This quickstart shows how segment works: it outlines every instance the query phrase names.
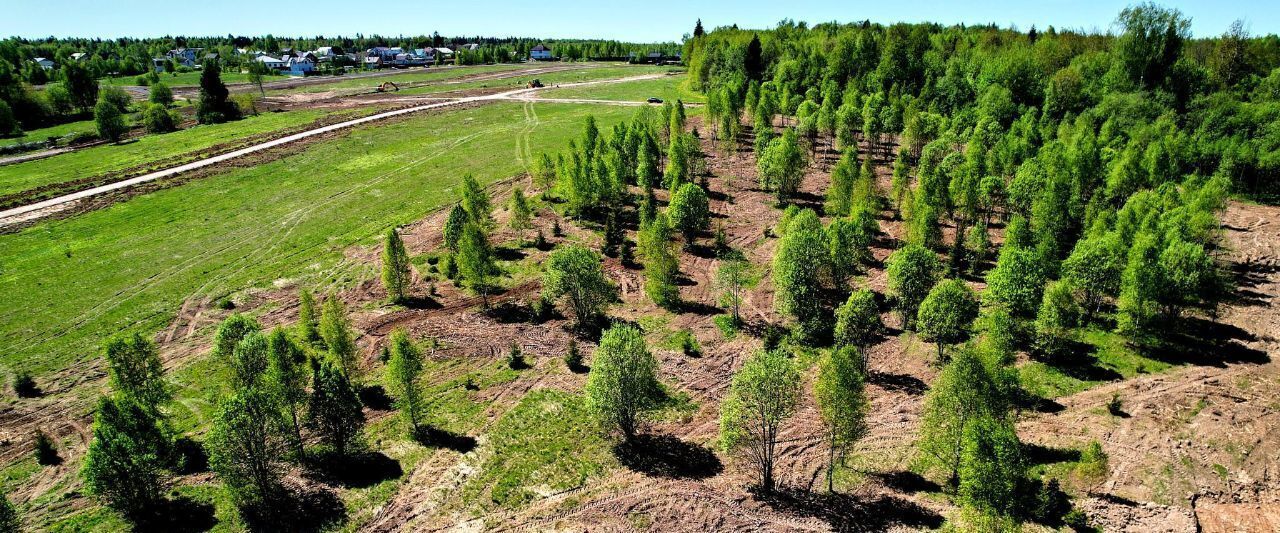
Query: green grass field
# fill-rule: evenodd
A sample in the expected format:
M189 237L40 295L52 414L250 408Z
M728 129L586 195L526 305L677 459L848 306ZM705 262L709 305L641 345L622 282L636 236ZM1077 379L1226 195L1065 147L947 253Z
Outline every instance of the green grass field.
M96 128L95 123L91 120L84 120L57 125L23 132L23 135L16 137L0 138L0 146L6 146L21 143L44 141L51 137L62 137L69 134L76 133L96 133Z
M1092 354L1085 355L1085 360L1082 364L1056 366L1037 361L1032 361L1019 367L1019 376L1024 389L1039 397L1051 399L1080 392L1115 379L1128 379L1144 373L1157 373L1173 368L1173 364L1144 356L1128 346L1123 337L1113 332L1094 328L1079 330L1079 341L1092 348Z
M468 75L500 72L528 68L522 64L501 64L499 65L483 65L459 67L431 67L426 69L416 68L403 71L389 71L385 76L367 77L333 77L331 82L305 86L291 89L268 91L268 94L278 94L319 92L342 89L367 88L371 89L386 81L402 84L424 82L441 81Z
M198 86L201 74L200 70L182 73L159 73L161 82L171 87L181 87ZM131 86L137 85L137 75L111 78L103 78L98 81L106 85ZM224 83L243 83L249 81L248 74L237 72L232 72L224 70L221 74L221 78ZM263 79L268 80L286 79L288 76L270 76Z
M579 131L585 115L594 113L604 129L634 112L624 107L556 104L529 105L498 103L465 110L454 110L358 130L274 162L206 178L64 220L42 223L15 234L0 235L0 338L7 340L0 364L44 374L96 357L101 341L121 331L157 332L167 326L184 299L194 296L219 297L245 288L267 286L279 279L300 279L310 283L347 283L371 267L344 263L342 251L355 244L374 244L387 227L416 219L457 199L456 187L464 173L472 173L484 184L523 171L527 158L542 151L560 149Z
M666 101L682 100L687 103L698 103L705 102L705 97L684 87L688 75L680 74L660 78L576 87L552 88L539 93L539 97L552 98L577 98L619 101L642 101L655 96Z
M250 136L311 123L326 113L318 111L294 111L282 113L267 113L224 124L198 126L163 135L145 135L135 141L117 145L101 145L43 159L0 167L0 195L12 194L50 184L70 181L122 170L159 161Z
M462 90L492 87L515 89L523 87L534 78L538 79L545 85L563 84L664 73L670 71L671 67L615 65L587 68L533 75L524 75L494 80L471 81L449 84L441 84L412 88L400 91L401 94L430 94Z

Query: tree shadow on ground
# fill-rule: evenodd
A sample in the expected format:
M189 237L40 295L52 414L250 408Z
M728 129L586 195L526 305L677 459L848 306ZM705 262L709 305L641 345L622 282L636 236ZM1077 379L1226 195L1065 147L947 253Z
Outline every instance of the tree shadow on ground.
M334 491L320 487L292 487L285 490L277 501L267 505L240 510L249 531L282 531L315 532L328 530L346 520L346 510L344 502Z
M1022 453L1028 465L1039 465L1066 462L1070 462L1079 461L1081 457L1081 451L1072 449L1052 447L1031 443L1022 443Z
M886 487L895 490L908 493L929 492L938 492L943 489L940 485L924 477L918 473L906 470L899 470L895 471L867 473L868 477L877 480Z
M613 447L614 454L624 466L634 471L655 477L674 478L702 479L719 474L724 469L720 459L707 447L683 441L671 435L645 435L636 435L629 441L620 442Z
M532 306L524 302L519 302L507 301L491 307L483 312L484 315L500 323L508 324L515 323L537 323L542 319L535 311Z
M406 296L400 304L409 309L421 310L432 309L438 309L444 306L430 296Z
M919 396L924 394L928 390L928 386L920 379L908 374L901 374L873 371L869 374L869 382L887 390L902 392L914 396Z
M1257 341L1256 335L1237 326L1195 317L1182 317L1165 328L1164 337L1151 345L1139 348L1144 356L1173 364L1183 364L1220 367L1239 363L1264 364L1271 360L1267 352L1244 346L1244 342Z
M778 511L800 516L817 518L826 522L836 531L883 531L898 526L935 529L942 526L944 520L942 516L913 502L891 495L881 495L863 499L840 493L822 493L790 488L781 488L769 493L756 493L757 499Z
M473 437L430 426L422 426L414 437L417 442L424 446L442 448L465 454L473 450L477 445L477 440Z
M708 316L720 314L723 310L715 306L700 302L685 300L681 300L678 305L679 309L681 313L690 313L702 316Z
M325 482L350 488L365 488L385 480L399 477L404 473L400 463L381 452L367 451L340 456L331 452L308 458L309 472L310 476Z
M205 472L209 471L208 454L201 443L187 436L183 436L175 440L173 449L174 459L173 472L180 474L192 474Z
M526 257L526 253L517 248L504 246L494 247L494 257L499 260L506 261L518 261L523 259Z
M1048 414L1058 413L1065 410L1065 406L1058 402L1052 399L1046 398L1022 390L1014 397L1015 406L1019 409Z
M386 411L392 408L393 402L387 393L384 387L380 385L369 385L359 388L359 396L363 405L371 409L379 411Z
M1076 341L1069 341L1069 347L1063 350L1064 356L1054 357L1046 357L1041 354L1033 354L1033 358L1056 369L1066 375L1084 381L1115 381L1123 379L1123 375L1113 369L1102 366L1094 354L1095 348L1091 345Z
M137 517L133 520L135 531L144 532L192 532L207 531L213 528L218 522L214 514L214 508L211 504L194 500L188 497L179 495L173 498L162 500L147 516Z

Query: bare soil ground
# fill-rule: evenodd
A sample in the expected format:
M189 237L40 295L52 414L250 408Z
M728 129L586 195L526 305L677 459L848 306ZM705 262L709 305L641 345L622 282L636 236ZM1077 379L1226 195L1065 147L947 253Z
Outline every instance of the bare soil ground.
M541 388L580 391L586 376L566 372L559 360L574 337L561 317L539 325L480 310L481 299L449 284L414 281L415 305L389 309L379 284L371 278L338 294L353 311L365 364L372 367L389 331L404 326L414 338L435 337L443 344L431 357L465 361L454 373L496 363L513 342L532 358L533 368L513 380L474 393L491 403L476 426L477 449L465 453L436 449L416 465L387 503L368 511L355 526L372 531L444 530L750 530L755 531L914 530L938 527L954 509L932 493L937 487L909 471L918 418L928 385L936 376L931 345L897 330L897 316L883 312L892 333L870 349L870 434L859 443L854 464L858 478L838 496L824 493L825 456L816 409L809 397L783 431L779 495L762 499L746 489L751 480L725 456L723 470L708 476L655 477L623 468L566 491L548 494L526 506L477 516L470 512L459 491L486 453L485 429L529 391ZM1096 438L1110 456L1111 469L1103 482L1081 488L1079 504L1105 531L1274 531L1280 526L1279 403L1274 393L1280 374L1271 358L1280 322L1272 301L1280 291L1280 208L1231 203L1224 217L1224 260L1232 265L1239 289L1215 321L1201 320L1220 333L1222 342L1171 371L1110 384L1058 400L1058 412L1026 414L1019 427L1023 440L1053 448L1077 448ZM719 406L734 372L761 342L746 333L727 340L710 321L716 294L710 284L719 260L697 248L681 256L682 297L693 304L677 315L658 310L643 297L641 273L608 259L605 270L622 291L622 301L610 313L626 320L665 316L669 330L690 329L704 349L701 358L655 347L663 381L691 398L698 408L688 419L655 423L648 432L671 436L693 448L715 449ZM747 294L744 313L754 328L783 320L775 311L767 270L777 241L765 235L781 215L769 193L759 190L749 138L729 154L704 137L715 226L722 223L730 243L762 268L765 280ZM31 451L28 436L37 426L74 442L63 454L76 465L88 440L89 401L104 386L101 365L70 370L53 380L44 398L0 407L0 464L9 464ZM206 301L188 301L170 328L158 335L168 369L176 369L207 354L211 326L228 314ZM239 311L259 311L264 326L289 324L297 319L296 287L286 285L237 297ZM402 229L409 252L415 255L437 250L446 209ZM43 470L11 497L26 502L57 486L76 488L75 471L62 467ZM504 291L489 298L496 309L517 308L535 299L541 288L535 279L514 279ZM821 156L803 180L801 200L816 208L827 185L832 156ZM873 250L878 261L888 256L903 228L886 210L879 222L887 234ZM558 218L567 235L550 241L597 242L597 234ZM858 282L883 293L886 277L878 262ZM377 249L357 248L347 254L352 262L377 265ZM1112 417L1102 405L1120 393L1127 417ZM556 213L544 208L535 223L549 238ZM513 183L529 186L526 176L494 185L498 206ZM71 495L57 507L40 512L61 514L86 502ZM492 239L510 249L521 236L501 228ZM525 247L520 262L542 262L547 252ZM888 190L888 165L877 169L883 190ZM595 346L580 339L585 354ZM441 383L458 375L434 376Z

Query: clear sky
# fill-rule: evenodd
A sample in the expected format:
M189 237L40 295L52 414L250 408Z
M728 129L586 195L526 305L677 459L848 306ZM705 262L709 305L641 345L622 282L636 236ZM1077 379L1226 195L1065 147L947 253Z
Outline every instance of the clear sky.
M785 18L813 23L829 21L922 22L1014 25L1024 30L1032 26L1106 31L1128 0L988 0L984 1L908 0L684 0L596 1L556 0L400 1L306 0L302 1L218 0L187 2L143 0L0 0L0 35L97 37L185 35L259 35L296 36L373 34L416 35L437 31L446 36L458 35L607 38L632 41L678 41L700 16L708 30L721 25L759 28L770 27ZM1195 36L1220 35L1234 19L1244 19L1253 35L1280 33L1280 0L1170 0L1159 3L1179 9L1191 19Z

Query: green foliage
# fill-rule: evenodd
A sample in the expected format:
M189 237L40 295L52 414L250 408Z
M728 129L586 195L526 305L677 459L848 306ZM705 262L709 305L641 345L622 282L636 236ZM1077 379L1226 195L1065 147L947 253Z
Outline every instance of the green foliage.
M197 121L202 124L213 124L225 122L240 118L240 109L234 102L229 99L229 92L221 79L221 68L217 60L205 61L202 69L200 79L200 88L196 114Z
M314 297L310 290L303 288L300 291L300 300L299 315L297 325L298 330L297 333L298 337L302 342L314 346L323 341L319 331L319 318Z
M463 175L461 206L469 216L470 220L474 221L484 228L492 226L492 204L487 194L471 174Z
M857 178L856 171L857 152L855 146L843 150L839 159L833 168L831 175L831 184L826 194L825 210L828 215L835 216L843 216L849 213L852 207L854 184Z
M510 212L509 225L512 229L522 233L526 230L532 228L532 210L522 188L517 188L513 190L509 207Z
M258 387L269 366L269 343L266 335L259 331L255 331L247 334L234 348L230 359L231 383L235 390L254 388Z
M381 278L384 287L388 294L388 299L393 302L403 302L406 295L406 289L411 280L409 258L402 239L395 228L390 228L386 235L381 256L382 261Z
M861 289L850 294L846 302L835 310L835 320L834 345L838 348L848 346L863 349L871 344L880 334L883 329L875 293L868 289Z
M386 380L402 417L410 429L410 437L419 435L427 404L422 388L418 382L423 370L423 358L421 352L413 343L403 329L394 330L389 341L390 349L390 357L386 369Z
M1037 347L1043 353L1052 356L1065 356L1073 338L1073 328L1077 325L1081 312L1075 298L1074 289L1068 281L1051 281L1045 288L1043 298L1035 319L1035 327Z
M892 253L887 260L887 271L890 293L896 297L896 306L900 314L905 329L912 329L920 306L933 287L937 283L942 272L942 265L934 253L919 245L910 244Z
M638 236L640 257L644 266L646 295L658 306L669 309L675 309L680 303L679 289L676 282L679 271L679 262L671 240L672 229L666 214L657 214L650 223L642 227Z
M933 383L927 396L921 422L918 448L922 465L926 470L945 474L947 483L954 487L959 486L962 465L965 461L966 436L970 427L982 420L1003 419L1009 410L1011 399L999 376L973 350L963 349L958 351Z
M544 266L543 285L544 296L550 299L564 299L572 310L579 325L593 325L602 316L605 306L616 298L616 289L605 276L601 265L602 261L601 257L591 250L578 246L567 246L551 253Z
M1022 495L1018 491L1025 478L1025 465L1021 451L1021 444L1011 421L983 415L965 427L963 456L961 460L959 494L962 503L983 512L1006 516L1012 516Z
M344 303L338 298L336 294L330 293L323 303L319 329L320 334L328 351L346 375L358 375L359 371L357 357L357 348L349 319L347 315Z
M104 503L133 520L140 518L162 500L162 491L168 476L164 469L164 460L168 447L168 436L160 421L153 412L122 396L101 398L96 409L92 432L93 436L85 456L81 472L88 493L99 497Z
M167 108L173 104L174 98L172 91L165 83L155 83L150 86L148 100L151 104L158 104Z
M873 257L870 248L874 236L874 228L870 228L865 222L850 218L838 218L831 221L826 230L826 236L832 280L837 288L843 289L852 275L857 272L860 265L869 263Z
M485 307L488 307L488 293L492 287L491 278L499 272L494 256L493 250L486 235L478 223L470 222L464 226L457 253L454 258L459 273L466 286L474 293L480 294L483 298Z
M465 208L461 205L455 205L450 212L446 220L442 231L445 245L448 249L454 252L458 251L459 245L464 229L470 220L470 218Z
M800 398L800 374L794 363L783 353L775 351L759 351L749 358L734 376L730 391L721 403L720 440L725 450L742 458L758 475L758 486L766 493L774 489L774 466L776 459L776 448L782 423L796 412Z
M117 397L129 401L146 410L153 415L158 415L160 407L172 398L172 394L163 378L164 371L157 346L152 341L135 332L131 335L114 337L105 344L103 351L108 367L109 382Z
M307 390L309 374L307 366L308 359L306 354L282 328L274 328L268 339L268 368L265 381L266 389L279 403L291 434L289 439L294 448L295 455L299 458L304 457L302 428L302 419L308 396Z
M94 119L99 137L114 142L119 141L128 130L124 117L116 105L105 99L101 99L94 107Z
M811 210L805 209L790 222L774 256L772 274L776 291L776 303L779 310L795 319L804 338L812 340L819 336L830 327L829 316L825 310L823 294L831 275L830 256L827 248L826 235L816 214Z
M177 129L175 117L169 111L166 107L160 104L152 104L146 107L143 118L144 129L149 133L160 134L171 132Z
M308 405L307 424L338 456L345 456L359 440L365 421L361 403L356 388L340 364L333 356L320 362L315 367L313 378L313 391Z
M631 326L619 325L605 330L594 356L584 391L587 406L606 429L620 431L626 440L631 440L650 412L658 405L662 392L656 373L658 362L647 348L641 331Z
M758 157L757 162L761 188L776 192L779 203L785 203L794 195L798 188L808 163L805 151L799 144L795 131L787 128L781 137L771 140Z
M705 191L699 185L692 183L684 183L672 194L668 207L668 217L672 225L683 234L687 246L691 246L698 233L707 230L710 225L710 213L708 199Z
M979 305L976 295L963 281L956 279L949 279L934 286L920 305L916 326L919 333L924 339L937 344L939 360L944 360L946 346L962 342L968 338L974 319L978 316Z
M267 391L254 387L239 389L221 403L205 445L211 469L216 473L237 506L242 509L263 509L281 495L285 465L281 459L287 450L288 440L283 430L286 426L276 398Z
M732 322L736 325L742 321L740 312L745 290L755 285L758 280L750 262L744 258L734 257L722 261L716 272L715 285L719 292L719 303L730 311Z
M870 406L864 390L865 364L859 350L852 345L830 351L821 361L813 391L825 429L828 448L828 462L827 475L828 491L834 491L834 473L837 462L841 463L854 444L867 433L866 416Z
M21 519L15 507L10 501L4 491L0 491L0 532L9 533L17 533L21 531L22 523Z
M1005 305L1015 316L1026 317L1034 317L1039 304L1047 277L1040 257L1034 250L1022 248L1010 248L1006 245L995 266L987 275L988 288L984 294L985 299Z
M1158 313L1159 297L1165 283L1161 280L1160 253L1157 237L1149 234L1141 234L1135 238L1135 242L1129 252L1126 266L1121 277L1120 293L1117 302L1117 330L1131 338L1139 338L1144 336L1153 324Z

